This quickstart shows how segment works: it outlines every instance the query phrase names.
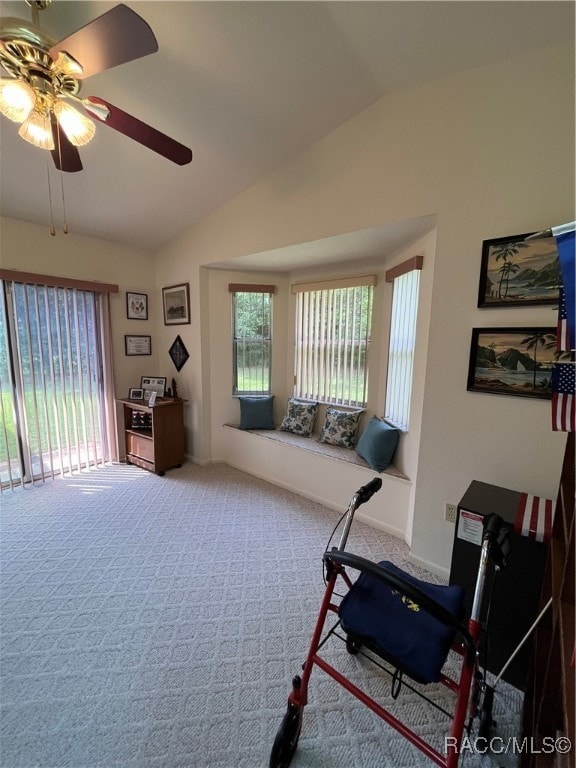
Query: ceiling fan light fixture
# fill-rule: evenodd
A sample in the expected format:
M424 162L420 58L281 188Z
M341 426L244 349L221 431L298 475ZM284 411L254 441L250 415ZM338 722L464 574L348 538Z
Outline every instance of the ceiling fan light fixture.
M110 112L109 108L99 103L92 101L88 99L83 99L82 103L85 109L91 114L101 121L106 122L110 116Z
M65 133L67 137L74 146L84 146L95 136L95 123L66 102L59 100L54 105L53 110L58 122Z
M23 80L4 80L0 82L0 112L12 121L21 123L26 119L33 108L35 103L35 96L34 91L30 85Z
M22 138L37 147L48 150L54 150L54 145L49 114L33 108L27 118L22 124L18 132Z

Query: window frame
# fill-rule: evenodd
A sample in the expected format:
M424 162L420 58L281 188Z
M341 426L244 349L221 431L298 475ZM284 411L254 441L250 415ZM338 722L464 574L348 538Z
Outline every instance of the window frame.
M272 298L276 291L276 286L256 284L230 283L229 290L231 297L232 373L232 397L257 396L267 396L271 394L272 384L272 356L273 334L273 305ZM238 385L239 381L238 370L238 343L239 339L236 334L237 321L236 306L236 295L241 294L265 294L269 296L267 326L269 331L267 336L253 339L253 341L267 346L268 356L267 376L268 382L267 390L263 388L255 389L240 389Z
M384 407L384 419L405 433L409 430L410 418L410 410L413 388L414 363L417 343L417 327L421 286L420 273L423 268L423 256L417 255L386 271L385 281L392 284L392 299L390 307L390 328L388 342ZM396 281L415 273L418 277L415 286L402 285ZM402 322L403 344L401 351L397 349L397 333ZM407 299L405 294L410 289L411 294ZM400 310L402 314L402 321L398 317ZM398 293L398 289L402 289L402 297ZM402 356L405 362L398 362Z

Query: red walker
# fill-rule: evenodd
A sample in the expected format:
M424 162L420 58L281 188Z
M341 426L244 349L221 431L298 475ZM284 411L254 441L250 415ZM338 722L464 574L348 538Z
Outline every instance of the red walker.
M326 589L302 674L293 678L287 709L274 741L269 764L270 768L288 768L296 749L302 725L303 710L308 700L308 686L313 667L318 666L414 745L436 764L448 768L456 768L467 716L481 715L479 735L487 735L492 713L478 711L477 702L482 684L478 666L478 648L481 630L479 617L486 575L490 562L498 568L504 564L509 545L506 528L497 514L485 517L482 548L471 616L466 625L460 622L459 615L464 595L460 587L447 587L420 581L389 563L375 563L344 551L356 509L381 488L381 478L376 478L355 493L345 514L343 530L338 547L325 552L323 559L327 577ZM338 629L343 630L347 649L352 654L360 653L363 646L378 657L377 665L392 675L392 696L397 698L404 675L419 683L439 682L455 693L455 706L450 732L446 739L446 754L441 754L419 735L338 671L320 655L320 650L330 636L340 637ZM462 658L458 681L444 674L442 668L451 648ZM339 605L334 601L336 584L340 578L349 590ZM325 633L325 624L329 614L337 614L337 623ZM361 572L354 584L345 568ZM380 659L395 671L380 665Z

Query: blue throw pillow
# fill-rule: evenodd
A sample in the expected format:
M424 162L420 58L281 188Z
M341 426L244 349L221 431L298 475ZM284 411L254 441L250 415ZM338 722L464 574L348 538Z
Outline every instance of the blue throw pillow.
M266 397L239 397L240 405L240 430L259 429L275 429L273 414L273 404L274 396Z
M359 439L356 449L357 454L365 459L373 470L381 472L387 468L391 462L399 440L399 431L374 415L369 422Z

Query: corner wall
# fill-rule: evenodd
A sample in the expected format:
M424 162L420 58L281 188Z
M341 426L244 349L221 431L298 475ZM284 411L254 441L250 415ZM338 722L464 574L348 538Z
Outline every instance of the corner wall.
M199 306L200 265L435 213L438 223L417 484L414 494L413 556L441 571L449 566L454 528L443 520L444 504L458 501L473 478L553 498L556 494L565 437L551 432L548 402L467 392L466 385L471 329L476 326L554 325L550 308L482 310L476 308L482 240L539 229L574 218L574 46L566 44L521 55L389 95L321 140L316 145L196 225L158 255L157 278L165 284L189 279ZM195 407L201 410L204 394L198 372L188 362L182 376L193 379ZM209 337L194 313L189 343L208 349ZM195 450L200 458L209 458L207 424L194 430ZM163 346L170 341L164 332Z

